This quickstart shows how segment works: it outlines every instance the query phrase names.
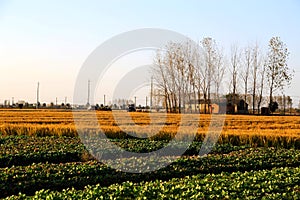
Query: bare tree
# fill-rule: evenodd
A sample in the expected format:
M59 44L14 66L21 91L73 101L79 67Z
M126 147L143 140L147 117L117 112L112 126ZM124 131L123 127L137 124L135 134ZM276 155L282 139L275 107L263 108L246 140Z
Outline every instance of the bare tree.
M287 103L289 108L289 112L291 116L292 106L293 105L292 98L289 96L287 96Z
M225 73L225 69L226 69L224 64L223 57L223 52L222 50L218 50L216 60L216 67L215 72L213 77L215 88L216 97L218 101L219 104L220 102L220 89Z
M253 47L252 56L252 66L251 70L252 80L252 106L253 114L255 114L255 105L257 101L257 96L256 92L261 90L262 92L263 90L263 88L257 88L259 87L258 78L258 73L260 73L263 71L259 72L261 66L262 60L262 56L260 50L259 52L259 48L257 42L254 48ZM259 81L264 81L262 79ZM262 82L262 86L263 86L263 82ZM264 77L260 77L262 78ZM264 72L263 73L264 75Z
M195 101L196 99L196 92L197 94L196 87L196 63L197 65L196 61L199 55L199 50L198 48L191 45L191 41L187 41L183 48L184 48L184 53L183 51L184 56L185 60L184 58L185 72L185 83L186 81L185 88L185 97L189 98L188 99L189 105L189 109L191 113L192 111L192 101ZM195 108L194 108L196 112L197 108L196 103L194 103ZM186 99L187 98L183 98L184 104L185 106Z
M258 100L257 104L258 114L260 113L260 109L262 102L263 98L263 94L264 88L265 78L266 64L263 64L260 70L260 84L258 88L258 94L259 92Z
M279 37L272 37L269 42L269 48L266 66L266 74L269 85L270 96L269 103L269 107L271 107L273 103L273 93L278 89L283 89L284 85L289 85L292 79L293 75L293 74L290 70L287 65L287 62L289 54L286 44L285 44L281 41Z
M248 90L248 83L250 71L250 67L251 67L253 60L252 53L252 49L249 45L244 51L244 62L243 71L241 73L241 77L244 83L244 100L246 105L247 100Z
M219 51L217 47L216 41L214 39L207 37L209 38L204 38L201 43L202 43L204 58L204 63L203 67L200 71L201 76L202 80L202 88L205 105L206 103L210 109L211 93L211 86L215 84L216 77L215 74L217 70L218 66L221 71L222 65L222 55ZM219 73L218 82L218 88L223 77L222 73L223 72ZM204 112L207 113L206 106L204 108Z
M233 102L237 101L236 100L237 88L237 86L238 71L240 64L240 59L241 55L240 54L237 46L235 45L234 44L231 48L231 57L230 61L231 65L231 78L232 92Z
M171 95L169 79L169 75L167 70L166 63L162 54L161 51L157 51L156 57L154 61L155 65L155 68L153 68L153 76L156 82L156 86L158 87L158 90L162 91L162 92L164 96L164 103L166 107L167 112L169 112L171 109Z
M206 96L206 85L207 85L204 71L203 70L205 64L203 56L204 56L203 53L200 48L195 51L194 52L194 69L195 71L194 78L195 92L196 96L194 100L195 100L195 109L196 107L196 102L197 98L199 101L201 98L201 91L203 92L203 96L207 97ZM198 111L200 112L200 106Z
M186 96L189 96L192 91L193 86L195 80L193 72L194 72L193 57L193 50L189 41L185 43L174 43L170 42L166 47L164 51L158 51L155 60L154 59L155 66L153 70L154 78L157 83L159 90L163 93L165 98L164 103L168 112L177 112L182 113L182 107L185 112Z

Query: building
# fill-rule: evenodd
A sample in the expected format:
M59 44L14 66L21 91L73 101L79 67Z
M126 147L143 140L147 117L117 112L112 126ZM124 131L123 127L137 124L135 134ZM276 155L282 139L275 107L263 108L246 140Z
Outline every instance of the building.
M227 102L226 111L227 114L247 114L249 113L248 109L248 105L244 100L240 98L238 94L232 95L233 94L230 94L226 95Z
M219 113L219 109L220 109L218 104L214 103L212 103L208 100L205 101L204 99L192 99L194 100L190 100L186 105L185 103L185 111L190 113L194 113L198 112L203 113Z

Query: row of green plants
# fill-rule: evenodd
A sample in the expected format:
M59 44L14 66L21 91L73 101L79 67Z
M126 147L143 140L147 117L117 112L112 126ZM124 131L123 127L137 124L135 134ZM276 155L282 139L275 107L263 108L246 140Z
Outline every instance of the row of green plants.
M48 163L39 163L26 166L15 166L4 168L0 168L0 197L4 197L22 192L28 195L33 195L35 191L43 189L58 190L74 187L80 189L87 185L99 184L104 187L113 184L128 181L135 182L161 180L168 180L175 177L179 178L199 174L219 173L226 172L230 173L240 171L246 171L266 169L271 169L275 167L298 167L300 164L300 151L292 149L258 148L249 148L243 150L235 151L225 154L213 154L202 157L181 157L169 166L153 172L132 174L123 172L110 168L106 165L93 161L81 163L62 163L58 164ZM148 158L124 158L119 160L120 167L125 163L129 163L132 168L138 167L145 162ZM154 165L159 165L168 160L168 157L164 157L153 162Z
M15 165L28 165L33 163L44 162L50 162L54 163L63 162L74 162L82 160L82 156L86 151L83 145L78 138L66 137L41 137L19 136L10 136L6 137L0 137L0 167L5 167Z
M8 200L21 199L102 199L299 199L300 186L300 167L291 168L286 167L282 168L274 168L270 170L264 170L244 172L232 172L234 173L223 172L219 174L209 174L205 175L201 174L179 178L174 178L168 181L156 180L146 182L134 183L129 181L119 184L114 184L104 188L101 184L91 186L86 186L84 190L77 190L73 188L60 191L41 190L36 192L33 196L26 196L26 194L20 194L16 196L7 197Z
M34 152L48 152L79 150L77 151L84 150L84 146L81 141L79 137L64 137L48 136L44 137L26 136L9 136L5 137L0 137L0 155L7 154L26 154ZM157 150L163 147L168 144L169 140L162 140L136 139L111 139L110 141L123 148L129 151L141 153L149 152ZM242 148L249 147L249 145L241 146L235 146L229 143L225 143L223 144L217 144L213 149L214 152L228 152ZM199 151L201 147L202 142L195 141L190 144L189 149L191 151ZM177 141L172 147L186 147L186 142L184 141ZM98 140L94 140L93 142L98 143ZM90 141L86 141L87 143Z
M87 161L93 159L93 158L88 152L85 147L81 142L79 138L71 137L53 137L55 136L47 137L11 136L0 138L0 167L6 167L14 165L29 165L33 163L45 162L56 163ZM169 141L156 141L145 139L146 140L130 139L115 139L111 141L118 146L129 151L139 153L144 153L154 151L163 148ZM249 146L234 146L230 144L224 144L220 145L217 145L213 148L211 153L227 153L236 150L247 148ZM197 155L202 145L202 142L193 142L185 152L185 155ZM186 143L184 142L178 142L171 147L173 151L181 149L185 149ZM96 145L93 149L102 149L97 140L92 142ZM107 152L114 153L114 149L106 149Z

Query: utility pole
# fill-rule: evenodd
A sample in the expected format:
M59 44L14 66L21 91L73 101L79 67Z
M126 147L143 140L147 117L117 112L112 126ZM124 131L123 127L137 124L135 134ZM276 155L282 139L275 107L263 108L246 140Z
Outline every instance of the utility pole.
M88 80L88 94L87 101L87 105L90 105L90 80Z
M65 97L65 107L67 103L67 97Z
M57 96L56 99L56 104L55 104L57 107Z
M290 98L289 101L290 99L289 103L290 101L289 105L291 106L289 106L290 114L291 116L292 112L292 103Z
M150 111L151 113L152 106L154 105L152 105L153 91L153 75L151 78L151 83L150 88L151 86L150 91Z
M39 81L37 84L37 96L36 109L40 108L39 107Z
M104 102L103 106L105 107L106 101L106 97L104 93Z
M285 95L283 95L283 99L284 109L284 114L285 116L286 104L286 100Z
M147 108L148 99L146 95L146 97L146 110Z
M136 104L136 96L134 97L135 101L134 100L135 104L134 102L135 107L137 107Z

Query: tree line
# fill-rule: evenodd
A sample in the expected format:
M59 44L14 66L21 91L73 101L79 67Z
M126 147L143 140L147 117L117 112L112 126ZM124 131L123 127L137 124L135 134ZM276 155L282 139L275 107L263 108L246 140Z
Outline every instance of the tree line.
M264 95L269 94L268 104L271 111L274 106L278 103L273 99L274 94L290 84L294 73L287 64L289 53L287 46L279 37L273 37L269 40L267 53L257 43L242 48L232 44L230 51L229 56L225 55L224 50L213 38L207 37L195 45L192 41L188 41L181 43L169 42L164 48L157 51L154 61L154 66L152 70L153 77L155 81L155 87L156 97L159 97L168 112L180 112L185 111L187 105L194 106L195 111L200 110L197 106L200 102L209 105L204 107L204 113L210 113L209 107L212 102L221 103L221 98L227 94L233 98L233 102L241 95L245 102L249 102L249 95L251 100L253 113L258 113L262 105Z

